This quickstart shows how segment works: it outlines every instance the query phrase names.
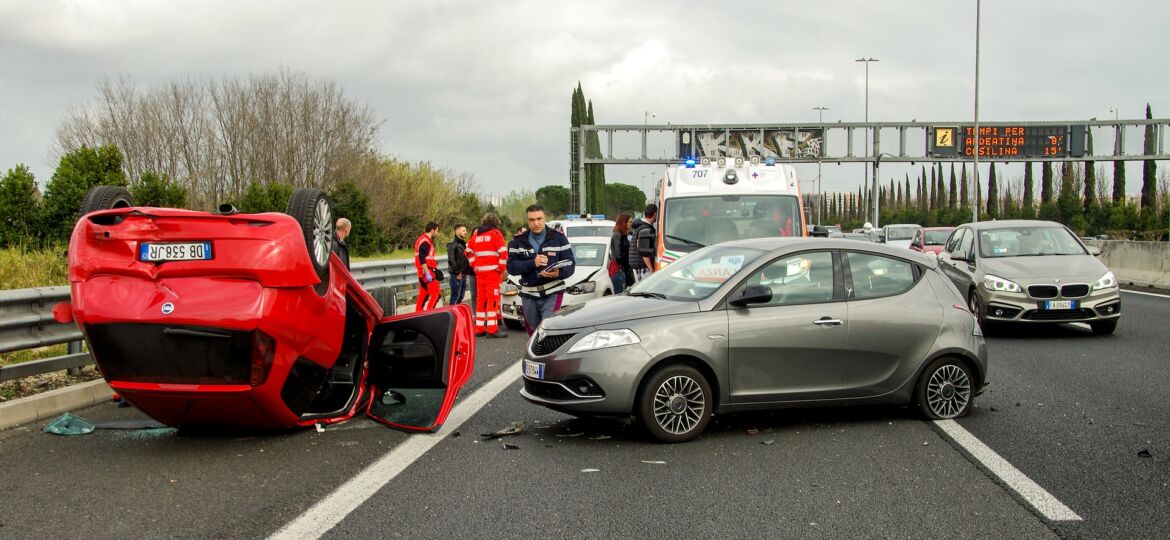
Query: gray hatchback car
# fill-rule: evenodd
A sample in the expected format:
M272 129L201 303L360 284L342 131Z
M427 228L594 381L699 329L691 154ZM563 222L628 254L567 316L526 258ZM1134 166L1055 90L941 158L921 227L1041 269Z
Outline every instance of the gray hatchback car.
M1095 257L1095 248L1088 248L1062 224L1048 221L1024 220L1009 220L963 224L952 233L939 257L940 268L967 297L970 310L977 315L985 331L991 331L994 325L1010 323L1018 324L1086 322L1096 334L1114 333L1121 315L1120 289L1114 273Z
M954 418L967 414L987 377L987 354L983 336L963 297L937 268L936 261L908 250L849 240L766 238L723 243L695 251L633 286L628 293L567 307L545 321L529 341L523 365L523 397L533 403L577 415L635 415L653 437L665 442L682 442L700 435L714 412L825 404L897 403L914 405L928 418Z

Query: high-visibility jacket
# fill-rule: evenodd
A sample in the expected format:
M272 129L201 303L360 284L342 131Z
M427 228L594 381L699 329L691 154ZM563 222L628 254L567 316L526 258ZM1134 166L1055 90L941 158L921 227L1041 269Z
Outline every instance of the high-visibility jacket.
M414 242L414 263L419 278L423 278L428 270L434 276L434 272L437 268L437 263L433 241L429 235L424 233ZM420 251L424 245L427 247L425 255Z
M498 275L505 270L507 262L507 244L502 233L496 228L486 229L478 227L467 243L467 258L472 270L476 274L478 280L481 274L492 275Z

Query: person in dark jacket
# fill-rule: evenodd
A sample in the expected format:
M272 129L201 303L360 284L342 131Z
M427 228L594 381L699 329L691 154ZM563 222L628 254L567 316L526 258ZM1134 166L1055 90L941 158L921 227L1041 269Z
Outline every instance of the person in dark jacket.
M545 212L541 205L531 205L526 209L527 233L514 236L508 245L507 273L520 277L520 294L525 325L530 336L544 319L551 316L559 307L566 287L564 279L571 276L575 269L575 260L571 245L564 234L545 226Z
M451 295L449 305L455 305L463 302L467 286L467 278L472 272L466 253L467 246L466 242L467 234L467 227L463 224L456 224L453 230L454 236L451 242L446 245L450 280Z
M632 226L628 261L636 276L637 280L641 280L647 275L656 270L657 232L654 224L659 209L656 204L651 203L644 208L644 218L635 219Z
M626 277L629 272L629 242L628 235L630 231L631 213L620 213L616 220L610 243L610 251L611 267L616 265L616 272L610 276L614 294L621 294L627 285Z
M350 262L349 258L348 247L344 240L350 235L352 227L350 220L343 218L339 218L336 222L334 236L332 245L332 249L347 269L350 269Z

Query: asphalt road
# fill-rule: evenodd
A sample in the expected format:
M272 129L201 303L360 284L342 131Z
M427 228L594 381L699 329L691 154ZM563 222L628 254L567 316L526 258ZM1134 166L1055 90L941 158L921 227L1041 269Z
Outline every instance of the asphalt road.
M902 408L843 408L719 416L699 440L678 446L648 443L636 427L617 421L584 421L527 404L519 397L517 380L459 428L445 427L442 440L348 515L325 536L340 537L858 537L1165 538L1170 532L1170 406L1165 398L1170 377L1170 335L1160 329L1170 317L1170 299L1124 293L1125 315L1115 336L1094 336L1074 324L989 337L992 384L962 426L1084 519L1066 522L1050 522L932 423L919 421ZM266 537L411 437L362 419L318 433L179 435L172 430L100 430L84 437L43 435L40 424L0 432L0 537ZM520 357L524 339L516 332L506 340L479 340L476 373L462 396L466 397ZM104 404L77 413L92 421L143 418L137 411ZM490 442L476 436L519 420L526 423L524 434Z

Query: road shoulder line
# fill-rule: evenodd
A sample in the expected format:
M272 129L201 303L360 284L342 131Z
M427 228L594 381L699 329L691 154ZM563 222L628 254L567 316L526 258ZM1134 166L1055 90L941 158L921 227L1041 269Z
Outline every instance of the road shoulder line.
M520 377L520 362L516 362L457 404L448 417L441 431L431 434L413 434L392 450L340 486L293 521L289 523L272 535L270 539L300 539L321 537L429 450L444 439L512 383Z
M937 420L933 423L944 431L953 441L964 449L982 465L1032 506L1049 521L1083 521L1081 517L1003 458L997 453L953 420Z

